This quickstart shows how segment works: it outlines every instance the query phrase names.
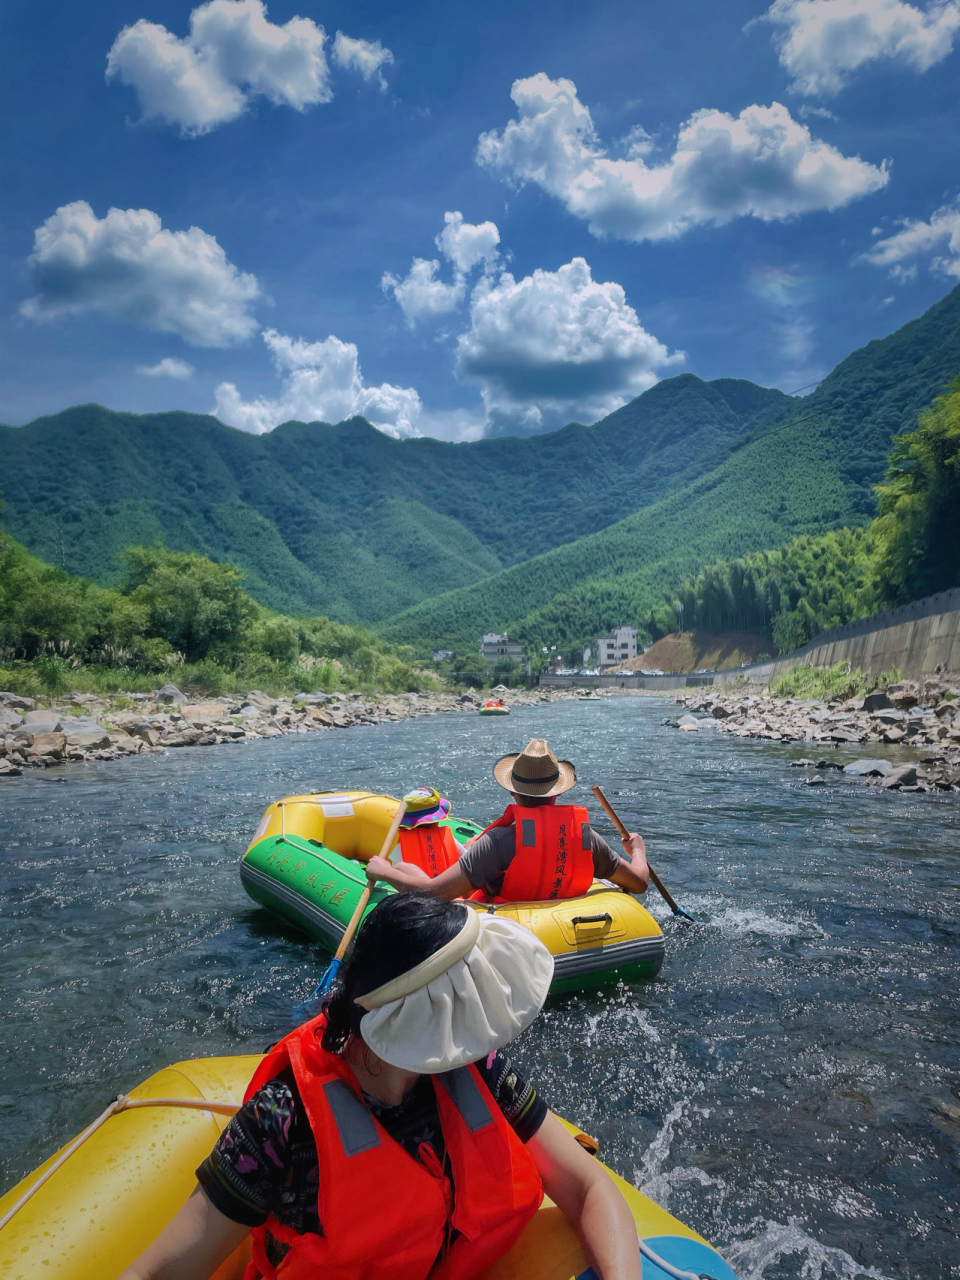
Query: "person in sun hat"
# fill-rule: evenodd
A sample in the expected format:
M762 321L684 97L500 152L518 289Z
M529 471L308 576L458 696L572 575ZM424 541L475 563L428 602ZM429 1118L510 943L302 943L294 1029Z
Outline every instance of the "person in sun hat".
M512 795L513 803L448 868L432 878L419 863L403 861L394 865L381 858L370 859L367 871L402 892L414 890L444 898L471 897L489 902L538 901L576 897L586 892L594 878L609 880L632 893L645 893L649 880L644 841L637 832L623 839L623 858L590 827L587 811L581 806L557 803L557 799L576 784L576 769L570 761L558 760L545 739L532 739L522 751L502 757L494 766L494 779Z
M519 1239L547 1193L576 1227L601 1280L641 1280L640 1261L634 1217L609 1174L570 1136L502 1049L537 1018L549 989L554 963L547 949L523 926L466 906L421 895L389 895L369 913L336 987L318 1016L283 1038L257 1066L242 1105L198 1170L198 1187L159 1238L123 1273L119 1280L177 1280L209 1276L250 1235L253 1255L243 1280L476 1280Z
M403 862L418 867L432 879L457 862L465 851L455 840L449 828L439 825L449 814L450 802L440 796L434 788L424 786L414 790L403 797L406 808L399 834L399 842Z

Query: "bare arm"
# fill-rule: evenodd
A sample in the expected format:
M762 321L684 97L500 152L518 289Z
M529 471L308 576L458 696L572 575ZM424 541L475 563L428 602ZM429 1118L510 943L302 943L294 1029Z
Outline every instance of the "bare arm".
M577 1229L593 1266L602 1280L641 1280L641 1267L636 1224L627 1204L616 1185L601 1165L589 1155L563 1127L552 1113L548 1114L541 1127L527 1145L536 1165L546 1192Z
M217 1210L198 1185L184 1205L157 1238L121 1275L117 1280L206 1280L243 1241L250 1232L249 1227L233 1221Z
M457 862L436 877L431 879L418 865L401 862L394 864L376 855L366 863L368 875L385 882L400 892L416 891L427 895L449 900L467 896L473 892L473 886Z
M643 894L649 885L649 869L647 864L644 839L637 833L630 833L628 837L622 840L626 861L621 861L611 878L614 883L624 888L630 893Z

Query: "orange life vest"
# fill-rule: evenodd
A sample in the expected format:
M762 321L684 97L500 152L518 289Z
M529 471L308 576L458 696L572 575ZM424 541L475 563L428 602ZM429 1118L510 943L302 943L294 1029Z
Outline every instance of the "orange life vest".
M511 803L500 818L489 826L484 833L498 827L513 825L515 829L515 854L505 873L502 887L493 902L524 902L577 897L587 892L594 878L594 869L588 811L583 806L563 805L528 807ZM471 895L473 899L491 900L482 889Z
M459 855L454 838L449 828L432 823L408 829L400 828L399 839L403 860L417 865L433 879L459 860Z
M322 1049L320 1041L325 1024L323 1014L281 1040L259 1066L245 1094L245 1102L268 1081L291 1066L315 1138L319 1161L318 1213L324 1235L299 1234L272 1217L252 1231L253 1258L243 1280L425 1280L476 1280L515 1242L542 1202L543 1190L533 1159L507 1122L476 1069L471 1066L431 1076L453 1182L446 1177L435 1152L428 1144L421 1144L422 1164L409 1155L386 1131L365 1106L357 1080L343 1059ZM272 1267L266 1255L266 1232L290 1248L279 1267ZM450 1228L459 1233L449 1246Z

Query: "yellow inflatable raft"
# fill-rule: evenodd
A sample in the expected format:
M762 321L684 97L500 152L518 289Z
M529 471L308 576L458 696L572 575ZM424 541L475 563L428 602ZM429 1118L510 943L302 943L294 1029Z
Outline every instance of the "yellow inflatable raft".
M0 1277L4 1280L114 1280L164 1228L196 1186L194 1171L210 1151L228 1117L208 1110L162 1105L122 1111L108 1119L0 1230ZM487 1274L486 1280L595 1280L575 1231L551 1202L547 1200L516 1245ZM678 1268L692 1280L704 1274L716 1280L737 1280L727 1264L700 1236L615 1175L637 1222L638 1238L672 1266L667 1272L643 1259L643 1280L675 1280ZM258 1056L186 1060L158 1072L129 1092L130 1099L188 1100L239 1104L259 1060ZM246 1242L215 1272L216 1280L240 1280L251 1254ZM60 1152L0 1199L0 1220L58 1157Z
M334 950L367 882L362 864L380 850L399 802L392 797L360 791L316 793L286 797L268 807L240 864L240 877L248 894L257 902ZM596 881L586 895L572 899L475 907L513 918L536 934L555 957L555 978L551 989L554 993L604 985L617 980L641 980L655 977L664 959L664 940L658 923L635 898L608 884ZM460 844L480 834L481 828L469 821L449 817L444 821ZM370 908L391 890L381 885L373 894Z

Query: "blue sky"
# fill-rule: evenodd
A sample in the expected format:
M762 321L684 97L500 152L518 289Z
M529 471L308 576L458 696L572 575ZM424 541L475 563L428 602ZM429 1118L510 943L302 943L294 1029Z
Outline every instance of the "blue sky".
M349 4L218 0L202 5L143 0L78 7L53 0L19 1L3 9L4 199L0 234L3 373L0 420L15 424L89 400L120 410L193 409L259 433L291 417L337 420L360 411L390 433L464 438L552 429L571 419L590 421L677 372L747 378L793 392L814 383L850 351L918 315L960 279L957 100L960 5L877 0L780 0L764 3Z

